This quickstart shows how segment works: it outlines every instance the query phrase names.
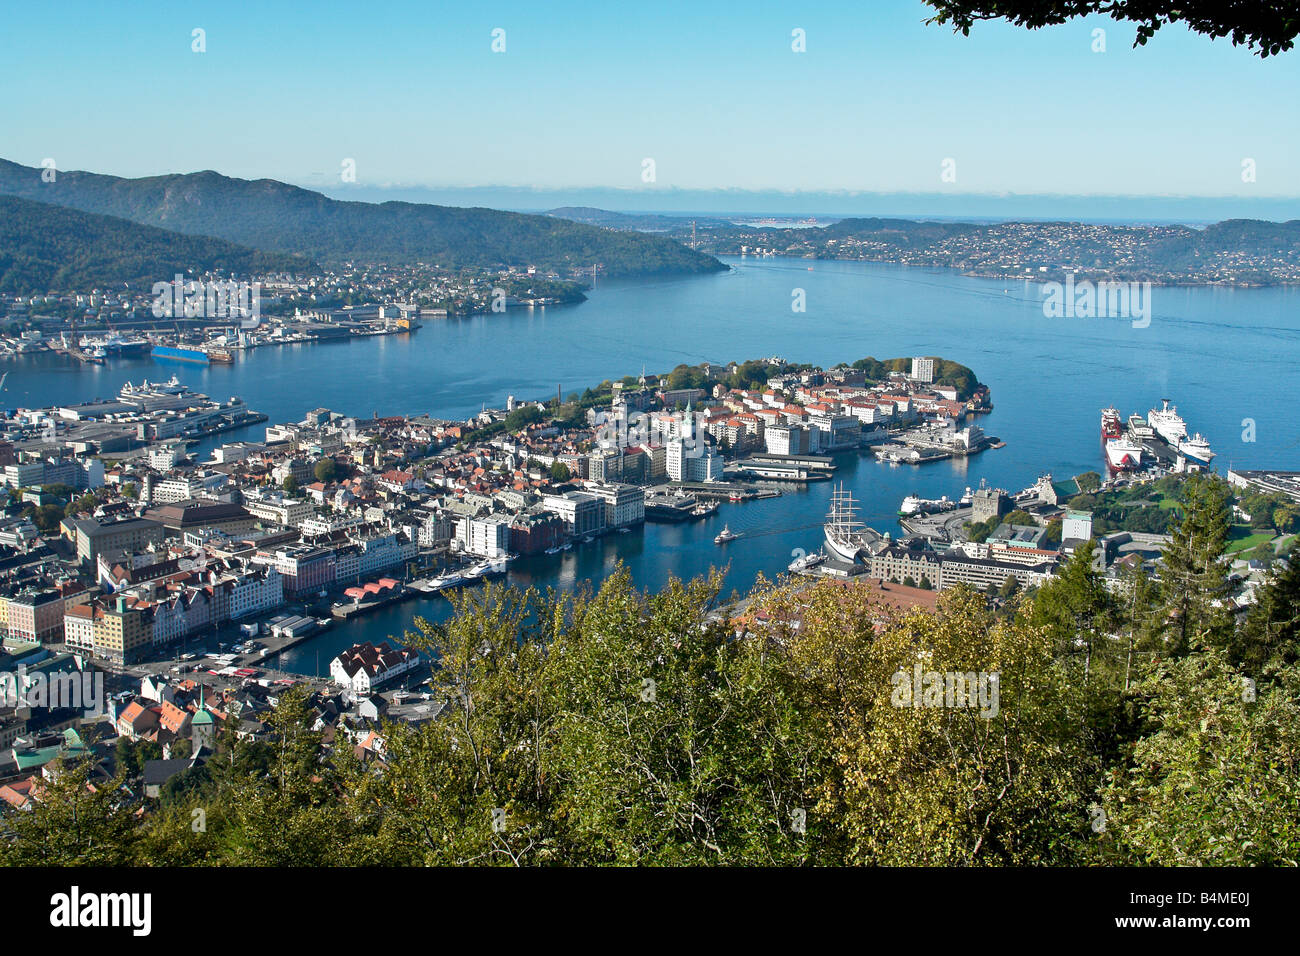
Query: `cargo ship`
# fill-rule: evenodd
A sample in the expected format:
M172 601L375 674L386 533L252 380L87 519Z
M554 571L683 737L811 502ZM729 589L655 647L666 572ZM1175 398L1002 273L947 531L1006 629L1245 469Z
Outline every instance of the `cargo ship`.
M175 361L179 361L200 364L207 364L211 361L208 353L202 349L189 347L155 345L152 349L151 354L153 358Z
M212 347L206 350L210 362L222 364L233 364L234 360L234 356L232 352L226 348L216 347Z

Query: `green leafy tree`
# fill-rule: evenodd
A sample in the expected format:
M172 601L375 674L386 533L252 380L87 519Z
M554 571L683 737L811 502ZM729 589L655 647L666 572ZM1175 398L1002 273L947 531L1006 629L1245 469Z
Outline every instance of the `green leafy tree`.
M121 866L132 863L138 831L130 799L122 788L126 778L120 769L113 780L92 780L93 762L89 759L61 761L50 780L43 777L38 792L25 810L0 802L0 866Z
M1103 796L1107 841L1120 859L1143 864L1171 866L1296 866L1300 861L1300 682L1295 665L1280 671L1276 685L1255 687L1229 665L1221 651L1212 648L1175 660L1166 660L1139 689L1152 729L1135 744L1130 765L1113 770Z

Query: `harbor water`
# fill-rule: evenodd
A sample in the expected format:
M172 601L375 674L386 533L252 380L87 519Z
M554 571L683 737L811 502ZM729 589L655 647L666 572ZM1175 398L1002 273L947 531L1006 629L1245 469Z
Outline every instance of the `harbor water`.
M124 382L171 377L219 400L237 395L272 423L294 421L319 406L354 415L423 414L457 419L516 398L544 398L631 374L666 371L681 363L718 362L773 356L827 366L864 357L939 355L967 365L991 388L994 411L976 422L1007 447L919 467L876 463L870 456L838 455L835 481L815 483L773 499L723 504L715 516L700 522L659 524L513 563L508 580L520 585L571 587L583 580L598 581L622 560L642 588L726 567L725 592L748 589L759 572L774 578L799 549L816 549L833 484L843 481L858 500L865 521L880 531L897 531L897 508L906 495L957 497L981 480L1016 491L1048 471L1060 480L1086 470L1102 471L1099 409L1114 404L1125 417L1173 398L1191 430L1203 433L1217 453L1215 467L1300 469L1300 427L1285 398L1298 393L1300 367L1280 359L1300 344L1300 288L1154 287L1150 323L1140 328L1127 318L1047 318L1039 285L967 277L953 271L853 262L729 258L730 272L713 276L601 283L581 305L430 321L411 335L379 336L360 341L265 347L238 355L233 365L197 366L138 357L87 366L64 356L42 354L5 359L4 407L35 407L113 397ZM450 606L443 596L422 596L335 626L284 654L284 666L310 673L353 642L401 634L415 614L439 620ZM200 447L264 436L264 425L216 436ZM741 537L719 547L713 539L725 523ZM807 311L791 311L800 289Z

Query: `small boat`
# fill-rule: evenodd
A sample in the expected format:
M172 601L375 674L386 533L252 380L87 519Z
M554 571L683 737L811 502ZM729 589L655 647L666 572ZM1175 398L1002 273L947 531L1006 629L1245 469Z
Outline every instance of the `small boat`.
M317 626L322 629L330 627L333 622L332 618L327 617L318 619L316 621Z
M724 529L715 537L715 543L720 545L728 542L740 537L740 535L730 531L729 526L724 525Z
M552 555L560 553L562 549L560 546L555 546L545 550L545 554Z
M566 551L570 551L572 548L572 541L566 543L562 546L561 550Z
M798 573L809 570L825 561L825 555L817 551L802 556L794 561L788 566L788 570L793 573Z
M630 533L631 529L626 527L618 527L618 533Z

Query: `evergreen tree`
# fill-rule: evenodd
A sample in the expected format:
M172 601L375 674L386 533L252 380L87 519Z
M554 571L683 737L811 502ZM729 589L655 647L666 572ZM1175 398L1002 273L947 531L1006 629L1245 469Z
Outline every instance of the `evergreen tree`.
M1300 563L1292 558L1284 569L1274 569L1267 584L1256 592L1256 599L1248 614L1245 625L1230 649L1230 659L1251 674L1262 675L1267 665L1284 666L1300 661Z
M1230 530L1229 494L1225 482L1196 473L1183 483L1183 514L1172 529L1172 539L1164 550L1160 579L1161 609L1164 615L1160 635L1164 653L1178 655L1209 646L1222 646L1231 638L1232 620L1228 604L1227 572L1224 553Z

